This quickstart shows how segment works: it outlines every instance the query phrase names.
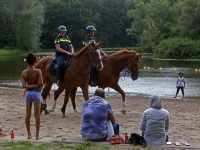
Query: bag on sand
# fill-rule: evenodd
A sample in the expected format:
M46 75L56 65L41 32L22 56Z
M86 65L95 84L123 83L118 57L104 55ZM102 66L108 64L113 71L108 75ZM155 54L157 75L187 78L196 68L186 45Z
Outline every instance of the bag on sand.
M114 131L113 126L110 120L107 120L107 140L110 141L112 135L114 135Z
M146 147L147 144L146 143L145 139L143 137L136 133L131 133L131 135L129 139L129 143L135 145L133 146L142 145L142 147Z

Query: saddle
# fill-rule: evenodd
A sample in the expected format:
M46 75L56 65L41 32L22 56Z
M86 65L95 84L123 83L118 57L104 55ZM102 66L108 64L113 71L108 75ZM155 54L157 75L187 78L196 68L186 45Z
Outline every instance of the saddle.
M56 57L54 57L51 64L50 65L49 71L50 75L55 76L56 76L57 72L57 68L58 68L57 64L57 60ZM67 56L65 60L64 60L62 65L61 68L62 71L61 72L62 81L64 81L64 77L69 63L71 57L69 55L68 58Z

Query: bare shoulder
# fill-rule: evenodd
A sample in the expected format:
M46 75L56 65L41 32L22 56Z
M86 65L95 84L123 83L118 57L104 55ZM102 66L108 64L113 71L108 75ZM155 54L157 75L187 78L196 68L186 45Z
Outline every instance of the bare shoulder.
M27 69L26 69L22 71L22 76L26 75L27 73Z
M39 69L35 69L37 73L41 73L41 70Z

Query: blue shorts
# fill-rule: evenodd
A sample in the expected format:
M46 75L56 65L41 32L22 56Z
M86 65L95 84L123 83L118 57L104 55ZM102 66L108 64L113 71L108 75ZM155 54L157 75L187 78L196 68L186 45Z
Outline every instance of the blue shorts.
M36 103L41 103L41 91L37 90L27 90L26 93L25 102L27 103L31 102Z

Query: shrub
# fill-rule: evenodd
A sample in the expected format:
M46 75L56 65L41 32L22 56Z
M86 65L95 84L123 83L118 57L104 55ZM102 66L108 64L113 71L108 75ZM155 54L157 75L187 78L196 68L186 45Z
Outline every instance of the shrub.
M195 41L187 38L169 38L169 39L161 41L159 45L158 44L153 52L154 57L158 58L171 59L196 59L200 58L199 53L200 55L200 46L199 41Z

